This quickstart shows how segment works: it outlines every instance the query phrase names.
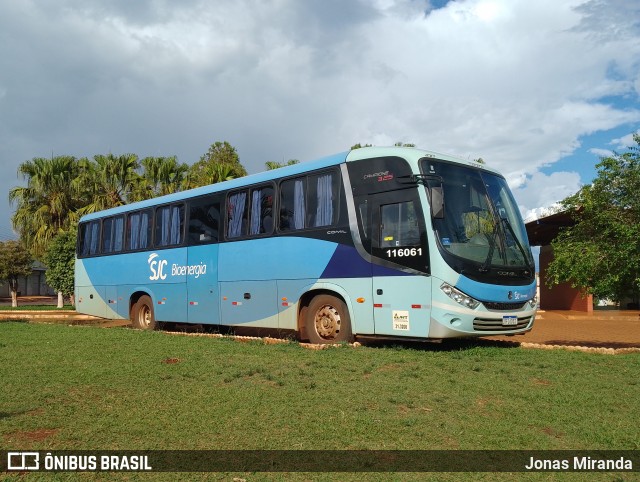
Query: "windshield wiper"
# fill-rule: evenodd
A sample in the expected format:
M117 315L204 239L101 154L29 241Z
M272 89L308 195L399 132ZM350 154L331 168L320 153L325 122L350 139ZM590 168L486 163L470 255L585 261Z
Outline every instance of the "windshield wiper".
M498 225L497 222L494 226L492 233L489 239L489 251L487 257L484 262L479 269L480 273L485 273L489 271L488 267L493 256L496 244L496 235L497 233Z
M518 239L518 238L515 233L511 224L507 218L501 217L502 222L504 223L511 234L512 237L516 245L519 249L523 256L523 259L526 263L530 261L527 255L526 251Z
M444 180L442 176L437 175L433 174L409 174L411 175L398 176L397 179L407 180L412 183L421 184L428 187L428 181L435 181L440 184L444 184Z

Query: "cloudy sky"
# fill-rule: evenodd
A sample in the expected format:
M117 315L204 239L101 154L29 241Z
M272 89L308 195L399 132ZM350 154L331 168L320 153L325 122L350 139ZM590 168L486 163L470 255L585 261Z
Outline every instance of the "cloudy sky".
M598 157L612 150L623 151L640 127L640 1L634 0L187 0L0 0L0 240L12 237L8 190L22 182L16 175L18 164L35 157L135 153L141 157L176 155L181 162L194 163L214 141L230 141L251 174L263 170L265 161L308 160L346 150L356 142L386 145L399 141L472 159L479 157L506 174L524 216L530 216L572 193L593 178Z

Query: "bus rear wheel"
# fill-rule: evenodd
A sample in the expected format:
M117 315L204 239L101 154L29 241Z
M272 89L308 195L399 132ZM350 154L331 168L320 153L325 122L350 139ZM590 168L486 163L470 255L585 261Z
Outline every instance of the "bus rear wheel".
M135 328L147 330L153 330L157 328L157 323L155 319L152 300L148 295L144 295L137 301L132 310L132 320Z
M311 343L322 344L331 343L348 342L352 341L351 325L349 313L345 303L340 299L330 295L320 295L313 298L307 309L304 310L306 334Z

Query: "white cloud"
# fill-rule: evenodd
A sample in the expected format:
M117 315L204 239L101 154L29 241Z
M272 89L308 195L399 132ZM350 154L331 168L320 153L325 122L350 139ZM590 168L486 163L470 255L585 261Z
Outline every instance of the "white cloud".
M563 211L563 206L559 203L555 203L549 206L536 208L527 211L524 217L525 224L554 214Z
M598 148L593 148L588 150L591 153L601 158L603 158L611 156L615 153L614 152L610 150Z
M584 135L640 121L637 99L640 74L640 44L635 1L459 0L433 10L427 1L398 0L301 2L297 0L254 2L246 0L166 2L162 1L64 0L50 4L35 2L4 2L0 8L0 29L5 40L0 46L0 157L7 160L3 168L15 172L18 163L35 156L55 154L89 155L105 152L135 152L141 155L177 155L181 161L194 162L214 140L227 140L237 146L243 162L252 173L262 169L266 160L307 159L347 149L355 142L386 144L401 141L471 159L481 157L505 173L525 210L544 205L532 193L537 182L575 184L566 173L541 179L538 170L575 151ZM623 108L607 101L611 95L634 100ZM564 184L557 185L553 194L566 192Z
M524 219L528 220L535 219L551 214L559 209L558 202L575 193L580 189L581 185L579 173L573 172L555 172L549 175L539 172L535 172L528 178L524 184L514 189L514 195L518 201L520 209Z
M632 146L636 146L636 143L633 138L634 132L621 138L613 139L610 144L616 146L615 149L620 151ZM635 132L635 134L640 135L640 130Z

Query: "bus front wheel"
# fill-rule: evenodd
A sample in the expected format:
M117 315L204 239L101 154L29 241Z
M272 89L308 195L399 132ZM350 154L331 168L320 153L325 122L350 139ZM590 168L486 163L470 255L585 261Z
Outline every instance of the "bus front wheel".
M132 312L132 319L134 327L139 329L152 330L156 329L157 323L155 319L152 300L148 295L143 295L134 306Z
M351 325L349 313L345 303L342 300L330 295L320 295L313 298L306 310L304 310L306 334L311 343L322 344L331 343L348 342L352 341Z

